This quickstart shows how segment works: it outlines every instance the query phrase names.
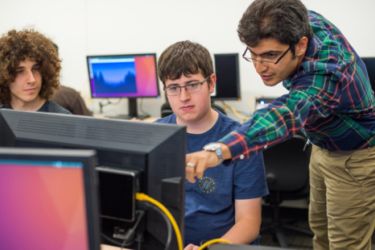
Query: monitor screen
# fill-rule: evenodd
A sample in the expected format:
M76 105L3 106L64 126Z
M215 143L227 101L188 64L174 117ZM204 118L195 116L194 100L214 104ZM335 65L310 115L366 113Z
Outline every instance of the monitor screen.
M375 57L363 57L362 59L364 62L366 66L369 77L369 78L373 91L375 91Z
M215 71L217 76L217 81L216 85L215 94L211 97L215 100L239 100L241 97L240 85L239 66L239 61L237 53L232 53L230 54L214 54Z
M52 113L28 112L0 109L0 146L17 147L77 148L86 149L95 149L97 153L98 166L137 171L139 176L138 192L143 192L164 203L171 211L183 232L184 200L184 185L186 141L185 127L174 125L136 122L132 121L108 119ZM165 239L165 230L159 230L165 227L165 222L161 219L156 219L147 217L147 230L158 239ZM125 197L119 193L114 194ZM107 213L107 217L112 216Z
M156 54L136 54L132 55L109 55L87 56L87 61L91 93L92 98L104 98L155 97L159 96L158 80L156 66Z
M84 250L99 249L100 245L99 228L99 218L97 200L97 189L95 177L95 152L90 150L64 150L0 148L0 240L2 249L80 249Z

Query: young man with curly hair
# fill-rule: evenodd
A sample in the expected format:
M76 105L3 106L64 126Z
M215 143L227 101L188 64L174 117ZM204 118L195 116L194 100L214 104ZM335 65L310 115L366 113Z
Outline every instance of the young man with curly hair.
M24 30L20 31L12 30L0 38L0 103L3 107L21 111L33 111L63 113L69 114L70 112L53 102L49 100L55 90L59 85L59 79L61 66L59 57L52 41L39 32L32 30Z
M261 209L262 197L268 193L265 177L262 153L260 153L240 162L234 162L228 166L221 165L217 168L208 170L203 178L197 183L186 183L185 188L185 250L196 250L200 244L213 238L222 238L236 244L246 244L255 240L258 236L261 222ZM163 83L165 92L171 107L174 113L157 121L159 122L187 126L187 152L193 152L218 139L239 126L239 124L211 107L211 94L214 90L216 82L216 76L213 70L213 63L209 51L202 45L188 41L182 41L170 45L161 55L158 62L159 76Z
M239 23L238 30L239 38L246 46L243 55L244 59L252 63L265 85L274 86L281 82L289 92L275 100L271 105L254 113L251 119L240 128L219 140L221 157L210 151L201 151L187 156L187 164L198 166L194 169L186 167L186 176L191 181L202 176L205 169L220 164L224 158L240 161L268 147L289 139L298 132L303 132L313 145L310 163L310 190L309 223L314 234L313 249L371 249L371 237L375 228L375 99L364 63L349 42L337 27L321 15L312 11L308 11L300 0L255 0L244 13Z

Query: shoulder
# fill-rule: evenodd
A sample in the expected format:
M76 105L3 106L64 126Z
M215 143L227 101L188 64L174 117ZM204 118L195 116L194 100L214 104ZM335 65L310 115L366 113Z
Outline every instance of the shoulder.
M172 115L169 115L165 117L159 119L154 122L158 123L161 123L176 124L176 116L174 114L170 114Z
M219 117L217 123L219 129L224 133L226 132L224 131L230 130L230 131L235 129L241 126L242 125L238 122L234 120L226 115L222 113L218 112L219 113Z
M39 111L46 112L58 113L67 114L71 114L71 112L70 112L66 109L56 103L52 101L47 101L42 107Z

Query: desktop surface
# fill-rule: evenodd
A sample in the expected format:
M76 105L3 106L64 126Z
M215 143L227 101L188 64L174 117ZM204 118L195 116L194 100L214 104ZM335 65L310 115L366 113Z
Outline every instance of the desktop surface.
M216 244L218 245L214 245L208 248L210 250L284 250L288 249L289 250L293 248L285 248L268 246L250 245L240 245L222 244Z

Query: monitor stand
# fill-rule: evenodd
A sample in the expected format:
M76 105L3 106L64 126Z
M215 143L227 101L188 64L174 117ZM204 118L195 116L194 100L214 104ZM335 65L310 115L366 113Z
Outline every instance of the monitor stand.
M127 120L133 119L137 119L142 120L147 118L151 116L147 114L140 115L139 113L138 115L137 102L137 98L128 98L128 114L122 114L111 116L109 116L109 118L118 119L129 119Z

